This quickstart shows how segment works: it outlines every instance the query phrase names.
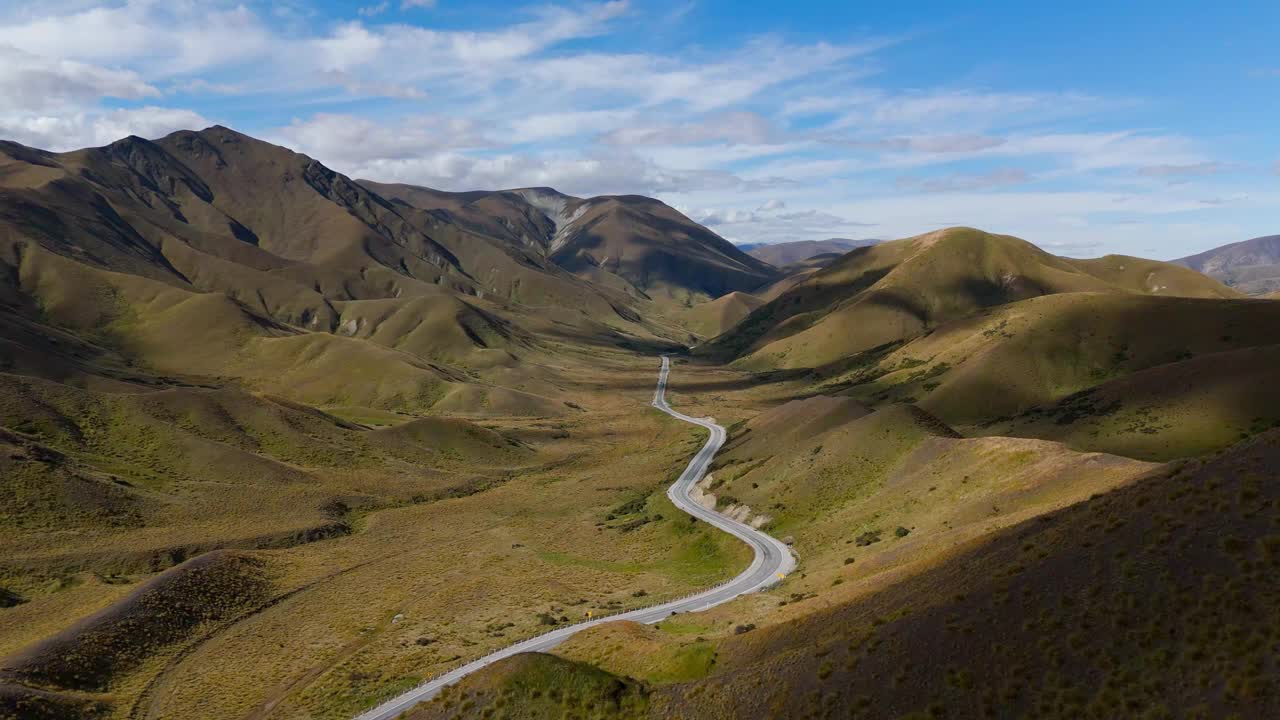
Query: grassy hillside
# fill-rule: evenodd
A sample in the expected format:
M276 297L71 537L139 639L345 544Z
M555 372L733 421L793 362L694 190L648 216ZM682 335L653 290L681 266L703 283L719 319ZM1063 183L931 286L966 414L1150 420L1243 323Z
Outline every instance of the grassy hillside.
M754 718L839 716L904 718L1061 717L1271 717L1279 710L1271 679L1278 670L1272 648L1278 633L1274 566L1279 556L1272 513L1277 485L1267 481L1269 468L1280 462L1280 431L1273 431L1207 462L1167 468L1136 483L1009 528L988 540L959 547L948 562L869 596L818 608L789 622L730 634L714 645L714 670L706 677L651 687L645 718ZM509 685L483 674L464 683L453 697L502 692ZM456 718L482 717L470 707L454 705ZM603 706L595 717L635 717ZM557 691L556 678L548 678L542 694Z
M1188 709L1205 717L1267 717L1279 710L1268 679L1277 671L1269 648L1277 634L1273 566L1277 557L1271 507L1277 486L1265 478L1276 462L1280 438L1274 431L1206 463L1170 471L1015 528L933 570L864 601L832 608L791 624L746 635L722 646L719 672L707 680L670 689L663 700L653 699L657 717L803 717L833 706L849 707L866 717L978 717L1011 713L1050 717L1161 716ZM978 632L996 641L973 642Z
M1041 297L997 307L944 325L911 342L863 357L861 365L833 371L822 383L826 391L840 390L871 403L910 401L973 433L1026 435L1067 441L1076 447L1156 459L1183 457L1219 449L1280 419L1270 401L1265 361L1280 327L1280 308L1268 301L1148 297L1115 293L1075 293Z
M627 293L590 285L546 259L547 248L531 249L444 215L385 199L310 158L218 126L197 132L181 131L156 142L130 137L107 146L57 154L6 144L0 154L0 300L6 307L6 362L43 375L92 383L91 354L153 374L199 376L202 382L234 381L313 404L421 413L473 405L469 412L555 413L559 404L536 396L549 374L525 363L544 351L532 333L620 345L646 343L680 331L641 318ZM48 339L65 332L88 345L76 362L67 362Z
M450 688L431 702L408 713L405 720L431 720L461 717L483 717L498 720L538 720L544 718L574 717L643 718L647 716L648 690L642 683L612 675L587 664L568 661L552 655L540 654L525 654L502 661L485 674L483 681L469 683L460 691Z
M1232 290L1184 268L1143 260L1115 257L1083 262L1055 257L1022 240L966 228L953 228L855 250L762 306L705 350L712 356L737 357L744 366L754 368L821 366L888 343L915 337L936 326L986 308L1043 295L1082 291L1225 298L1237 296Z
M687 312L685 322L691 331L703 337L713 337L719 335L738 323L752 311L764 303L762 299L748 293L734 291L713 300L696 305Z
M85 391L42 380L1 375L0 430L7 453L0 461L4 471L0 533L9 552L0 563L1 585L26 593L37 591L48 577L83 571L126 574L159 569L210 548L283 546L350 533L352 510L392 506L447 492L448 488L532 459L534 453L521 443L459 419L429 418L374 432L286 400L236 391L182 388L122 394ZM452 474L465 467L464 479Z

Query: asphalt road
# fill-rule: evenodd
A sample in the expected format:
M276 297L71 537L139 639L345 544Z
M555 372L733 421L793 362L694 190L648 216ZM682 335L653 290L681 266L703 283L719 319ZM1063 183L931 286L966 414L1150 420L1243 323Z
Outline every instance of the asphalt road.
M742 523L699 505L690 498L689 491L704 475L714 456L726 440L725 429L708 418L694 418L675 411L665 401L665 392L670 366L669 358L664 355L652 406L676 418L709 429L710 437L690 462L683 473L668 490L667 495L678 508L746 542L754 549L754 560L745 571L726 583L686 598L647 608L621 613L555 629L545 634L508 646L437 677L359 716L356 720L391 720L412 707L435 696L441 689L497 661L520 653L547 651L578 632L603 623L624 620L653 624L678 613L702 611L774 584L795 568L795 560L787 545Z

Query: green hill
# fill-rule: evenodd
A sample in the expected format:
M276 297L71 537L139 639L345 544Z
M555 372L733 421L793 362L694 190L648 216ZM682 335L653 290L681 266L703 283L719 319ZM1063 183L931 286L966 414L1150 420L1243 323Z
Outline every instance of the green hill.
M748 368L813 367L836 362L862 351L915 337L938 325L987 308L1038 296L1072 292L1103 292L1225 298L1239 296L1215 281L1187 269L1158 262L1115 256L1088 261L1072 260L1053 256L1020 239L963 228L953 228L855 250L763 305L727 333L707 345L705 352L714 357L736 357Z

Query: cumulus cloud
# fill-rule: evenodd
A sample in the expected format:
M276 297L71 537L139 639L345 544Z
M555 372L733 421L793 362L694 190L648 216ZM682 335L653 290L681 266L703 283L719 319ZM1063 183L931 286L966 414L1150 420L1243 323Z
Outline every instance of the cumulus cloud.
M723 170L666 168L631 153L603 151L580 153L510 153L480 156L446 150L426 153L413 157L376 159L338 166L348 174L388 182L402 182L449 190L493 189L534 186L550 186L574 195L635 194L662 196L701 192L739 192L759 189L763 185Z
M715 114L704 119L680 124L621 128L605 134L602 139L607 143L626 146L647 145L678 145L716 143L758 145L776 142L781 133L771 121L754 112L741 111Z
M636 114L634 110L625 108L613 110L593 110L539 113L519 116L513 119L509 125L510 139L516 143L532 142L604 132L609 129L626 122Z
M677 206L685 214L699 223L712 227L727 237L731 236L738 242L773 242L810 239L823 239L842 234L864 234L868 228L875 227L876 223L854 221L836 214L819 210L808 210L786 213L767 213L739 208L689 208Z
M78 3L70 5L71 10L0 25L0 41L41 57L75 60L104 64L137 63L145 66L150 76L177 75L220 65L245 63L261 57L273 47L272 34L253 11L243 5L215 1L208 4L184 2L158 3L147 0L129 0L121 5L104 7L85 7Z
M367 82L341 70L329 70L321 74L334 84L340 86L353 95L376 97L404 99L422 99L427 97L426 93L420 89L412 86L393 83Z
M959 87L899 89L873 56L888 40L800 41L782 34L663 51L625 50L602 35L632 36L645 22L661 28L667 13L621 2L532 2L513 7L509 19L457 30L422 22L429 14L402 11L433 7L433 0L367 0L341 18L234 0L158 2L154 0L63 0L0 15L0 135L55 149L108 142L126 134L154 135L210 123L194 111L156 106L181 101L199 108L224 108L243 129L301 150L349 174L456 190L550 184L573 194L638 193L661 196L742 239L779 241L858 235L863 222L880 223L876 234L909 234L946 219L1001 229L1041 228L1052 243L1128 212L1209 214L1261 200L1235 200L1234 187L1208 177L1255 165L1217 163L1188 136L1105 125L1128 100L1071 92L1006 91ZM290 122L264 128L252 111L264 97ZM1017 188L1036 179L1052 180L1058 193ZM1082 193L1079 188L1105 186L1118 192ZM1180 182L1199 177L1194 194ZM1085 129L1071 129L1077 117L1089 119Z
M0 44L0 96L4 97L4 111L28 110L43 111L96 101L103 97L134 99L158 96L160 92L133 71L108 69L72 60L43 58L11 46Z
M8 117L0 114L0 136L31 146L58 151L105 145L129 135L136 135L147 138L156 138L180 129L201 128L213 124L197 113L188 110L159 107L142 107L134 109L122 109L105 112L80 112L68 115L49 116L43 115Z
M296 120L278 131L276 139L284 144L338 166L357 167L371 162L408 159L443 150L490 147L493 143L484 136L477 124L469 120L432 115L415 116L393 124L383 124L357 115L322 113L305 120Z

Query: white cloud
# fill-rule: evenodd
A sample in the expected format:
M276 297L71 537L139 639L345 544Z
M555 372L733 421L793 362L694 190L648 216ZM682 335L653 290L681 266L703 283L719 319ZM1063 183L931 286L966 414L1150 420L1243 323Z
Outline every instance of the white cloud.
M368 163L409 159L440 151L487 147L492 144L474 123L461 119L427 115L417 116L392 125L381 124L359 116L323 113L306 120L296 120L278 131L277 141L338 167L358 167Z
M635 111L630 109L619 110L595 110L533 114L516 117L510 124L511 142L522 143L576 136L586 133L599 133L629 121L635 115Z
M39 111L63 108L96 101L103 97L134 99L158 96L160 92L135 72L108 69L72 60L43 58L13 47L0 44L0 94L4 99L4 106L0 111L32 110Z
M880 39L805 41L781 34L702 45L628 51L605 35L633 38L647 29L676 32L666 24L693 4L655 11L647 4L558 0L513 6L507 21L477 12L467 30L447 29L428 13L402 11L436 6L432 0L366 0L339 19L290 4L268 6L240 1L55 0L0 12L0 135L56 149L108 142L131 132L149 136L209 124L200 114L179 108L106 109L104 98L160 104L156 97L168 93L304 152L349 174L456 189L548 184L576 194L644 193L690 208L738 239L779 240L865 235L862 223L880 223L876 235L907 234L948 220L1020 232L1067 247L1072 233L1118 232L1118 217L1221 213L1228 208L1259 208L1257 196L1241 197L1229 170L1258 167L1259 160L1217 161L1195 139L1178 134L1177 117L1112 113L1140 106L1133 100L1079 92L965 87L960 64L946 87L902 89L874 53L887 43ZM264 130L253 111L261 102L293 122ZM1033 180L1057 193L1014 187Z
M413 86L393 83L369 82L364 81L344 71L338 70L329 70L321 74L334 84L340 86L353 95L403 99L422 99L428 97L425 92Z
M1004 138L972 134L961 134L959 135L947 135L900 137L889 138L865 144L866 147L901 152L916 152L928 154L963 153L973 153L997 147L1007 142Z
M918 189L928 192L948 192L978 190L988 188L1024 184L1032 181L1032 177L1022 168L998 168L988 172L972 174L955 173L939 177L924 178L900 177L897 182L898 186L905 189Z
M273 47L272 36L254 12L243 5L215 1L209 4L183 1L159 3L148 0L129 0L121 5L108 7L74 7L70 11L0 26L0 42L43 57L111 64L138 63L146 66L148 76L178 75L220 65L242 64L260 57Z
M647 145L675 145L717 143L753 145L771 144L779 138L781 133L771 121L754 112L739 111L715 114L695 121L678 124L668 124L656 126L619 128L605 135L603 140L611 144L628 146Z
M1149 177L1180 178L1214 175L1229 171L1229 165L1219 162L1205 161L1196 163L1182 164L1167 164L1153 165L1141 167L1138 171L1140 175Z
M31 146L57 151L63 151L85 147L105 145L130 135L136 135L146 138L156 138L177 130L208 127L212 123L197 113L188 110L158 107L143 107L135 109L123 109L100 113L78 113L67 115L49 116L43 115L8 117L0 114L0 136Z

